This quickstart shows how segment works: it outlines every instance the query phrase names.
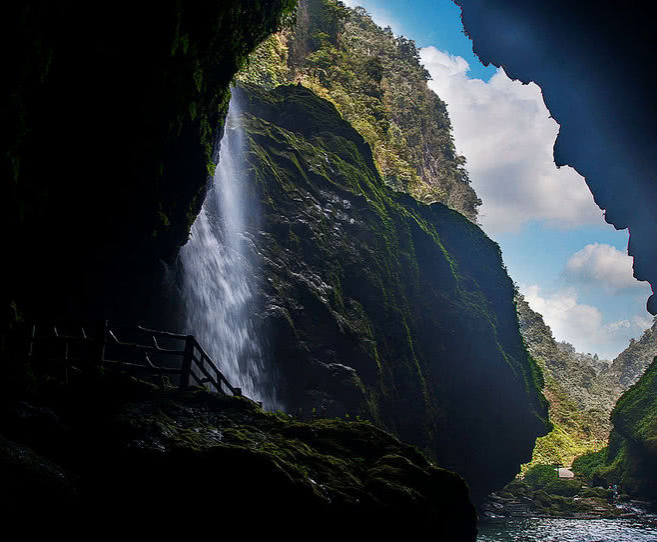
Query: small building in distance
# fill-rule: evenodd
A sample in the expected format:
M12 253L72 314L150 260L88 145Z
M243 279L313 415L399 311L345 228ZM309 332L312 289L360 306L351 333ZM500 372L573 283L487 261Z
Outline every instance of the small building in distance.
M561 479L567 479L574 478L575 474L571 470L567 468L560 467L556 469L558 473L558 477Z

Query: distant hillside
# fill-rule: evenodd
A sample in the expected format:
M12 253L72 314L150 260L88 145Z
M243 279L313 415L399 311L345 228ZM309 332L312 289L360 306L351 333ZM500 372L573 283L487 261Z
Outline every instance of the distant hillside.
M617 356L609 368L603 373L620 386L624 391L631 386L637 381L657 354L657 319L651 327L645 331L639 340L632 339L628 347Z
M657 322L638 340L631 339L629 346L611 362L599 359L597 355L578 353L570 343L556 341L541 315L532 310L521 294L517 294L516 300L521 332L530 353L544 372L545 386L544 393L550 404L550 415L554 428L550 434L537 440L532 463L571 463L575 456L599 449L606 445L612 426L610 419L611 412L622 393L638 380L657 353Z
M250 66L239 75L240 80L268 88L291 82L298 82L334 104L340 113L364 138L371 146L377 168L385 182L394 189L406 192L425 203L441 202L476 222L478 207L481 203L470 184L463 157L456 154L446 105L427 85L429 74L420 63L418 50L412 40L395 36L390 28L379 28L363 8L349 9L336 0L301 0L295 26L271 37L252 54Z
M545 324L541 315L532 310L519 292L516 297L521 332L530 353L543 371L545 382L544 394L550 403L550 418L555 428L547 435L537 440L531 464L563 463L569 465L576 456L602 448L605 444L611 427L609 416L616 400L623 391L601 375L608 363L588 354L577 353L572 345L555 341L549 326Z
M618 483L622 490L632 496L657 502L657 431L657 358L655 358L642 375L619 399L611 414L613 426L607 447L595 453L590 453L577 458L573 465L575 472L584 477L593 485L605 486ZM653 327L649 333L655 332Z

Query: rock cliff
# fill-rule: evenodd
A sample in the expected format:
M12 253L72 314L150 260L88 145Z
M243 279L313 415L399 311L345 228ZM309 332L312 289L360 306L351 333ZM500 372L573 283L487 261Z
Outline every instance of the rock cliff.
M529 459L536 437L546 432L546 403L541 394L542 380L538 367L528 355L518 331L513 285L503 266L498 246L463 216L441 204L427 206L402 193L396 193L382 182L365 141L337 112L334 106L301 86L282 86L269 91L248 85L235 92L243 107L248 145L247 166L261 204L250 233L263 265L262 308L259 315L263 330L268 334L271 359L280 376L279 391L286 408L299 414L360 415L386 427L436 457L439 464L463 474L477 499L515 476L519 464Z
M385 183L397 190L406 192L426 203L441 202L476 222L478 206L482 204L471 185L465 166L465 158L456 152L446 105L427 85L429 74L420 62L419 51L413 41L403 36L395 36L390 28L378 27L363 8L348 8L336 0L301 0L295 25L272 36L258 47L250 57L248 65L238 76L240 80L269 88L284 83L299 82L333 103L343 117L361 134L371 147L375 164Z

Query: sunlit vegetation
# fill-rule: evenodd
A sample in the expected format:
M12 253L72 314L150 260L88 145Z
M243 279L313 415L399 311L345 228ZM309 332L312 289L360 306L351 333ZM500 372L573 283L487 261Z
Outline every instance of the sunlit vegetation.
M550 404L550 418L554 429L547 435L538 439L531 462L523 466L522 472L535 465L570 465L576 456L604 448L611 427L609 416L614 403L621 391L605 377L603 369L607 365L595 356L577 353L571 344L557 342L540 315L532 310L519 292L516 297L521 332L530 352L544 373L545 387L543 391Z
M574 469L592 483L597 485L618 484L630 494L653 500L657 499L657 430L657 359L648 368L639 380L622 395L612 413L611 418L614 427L610 435L608 447L596 454L589 454L577 459L573 465Z
M548 435L537 439L531 462L521 467L526 480L530 473L547 472L555 465L572 465L573 470L592 486L605 486L618 483L627 493L652 497L642 482L643 473L650 471L650 456L657 457L656 442L657 408L654 397L656 371L654 365L645 370L657 349L657 334L655 326L645 331L639 340L632 340L627 348L610 364L594 355L577 353L571 344L555 342L550 329L539 314L533 312L519 293L517 301L521 331L530 352L544 372L545 380L544 394L550 403L550 417L554 427Z
M427 85L429 74L420 63L418 50L414 42L402 36L395 36L390 28L383 29L377 26L363 8L350 9L335 0L309 0L301 3L295 26L269 38L251 56L249 65L239 76L240 81L254 83L268 88L287 82L300 83L334 104L343 117L356 129L371 146L377 168L385 182L396 190L407 192L424 203L441 202L462 213L471 220L476 220L478 207L481 203L471 186L465 167L465 159L456 153L451 133L451 125L445 104Z

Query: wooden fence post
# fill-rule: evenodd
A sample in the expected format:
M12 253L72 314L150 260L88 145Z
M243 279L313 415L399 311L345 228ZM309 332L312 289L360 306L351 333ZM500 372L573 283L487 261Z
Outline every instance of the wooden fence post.
M195 339L193 335L187 335L185 341L185 346L181 369L181 373L179 383L179 388L183 390L189 388L190 375L192 368L192 359L195 346Z
M34 346L36 339L36 325L35 323L32 325L31 336L29 343L28 358L31 362L34 355Z
M107 320L103 320L103 321L99 323L97 330L97 343L96 362L98 367L102 367L104 363L105 349L106 344L107 332L109 325Z

